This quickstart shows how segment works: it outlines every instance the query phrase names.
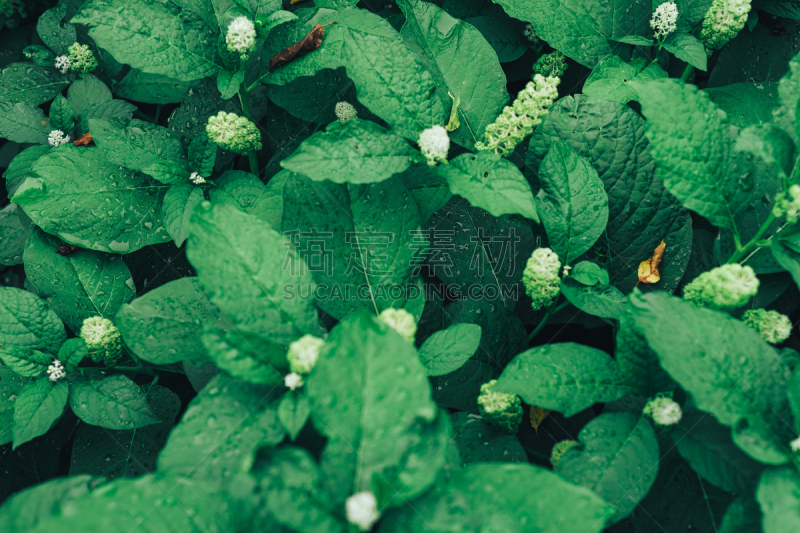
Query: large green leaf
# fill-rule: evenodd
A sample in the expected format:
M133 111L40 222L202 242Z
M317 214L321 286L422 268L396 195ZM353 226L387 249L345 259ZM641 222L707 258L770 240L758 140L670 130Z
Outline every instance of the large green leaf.
M731 426L743 417L781 411L786 402L785 388L791 374L780 355L754 331L726 313L706 309L662 292L631 296L631 308L636 324L646 337L649 345L658 355L664 369L685 389L691 393L699 409L713 413L722 424Z
M28 533L39 521L47 519L49 515L41 511L45 509L56 511L70 501L89 492L98 482L90 476L74 476L70 477L62 477L43 483L39 484L17 493L8 499L0 509L0 530L9 533Z
M69 47L77 41L76 30L75 26L65 20L68 11L68 7L66 3L62 4L46 11L41 15L37 24L37 32L44 43L58 55L67 55Z
M173 426L181 407L181 402L177 395L165 387L156 385L148 388L147 399L160 423L131 430L113 430L81 423L76 432L72 448L69 474L73 476L77 474L91 474L111 479L119 477L135 477L155 470L157 454L162 449Z
M585 66L594 67L600 58L612 52L611 46L620 47L619 43L609 43L608 40L632 35L646 35L649 31L648 25L652 12L651 4L647 2L630 2L626 0L592 0L583 2L576 0L499 0L499 3L512 17L532 23L537 35L551 46Z
M629 391L629 387L625 384L616 362L605 353L595 348L572 343L560 343L532 348L519 354L505 369L499 379L495 390L517 394L528 404L561 412L568 417L573 415L597 402L607 402L619 399Z
M255 216L276 230L280 229L283 212L283 187L286 181L295 174L287 170L283 170L271 178L267 186L256 176L248 172L232 170L224 173L221 177L214 181L216 186L210 190L212 203L221 205L228 204Z
M547 532L572 533L598 533L603 530L604 522L613 515L613 509L599 497L587 489L566 481L546 469L528 464L477 464L454 472L447 483L442 483L423 497L385 518L380 530L395 533L439 533L447 531L490 531L499 529L507 533L543 533Z
M778 105L778 84L774 82L762 82L760 83L738 83L722 87L704 89L712 101L725 112L730 123L742 128L752 125L766 124L772 121L773 109Z
M14 104L8 103L0 104L0 136L14 142L23 143L46 144L48 140L48 136L52 128L48 127L44 113L41 109L24 102L18 102Z
M402 33L405 43L415 51L432 76L438 90L438 95L446 109L453 103L449 95L459 100L458 115L462 125L449 135L457 143L470 148L481 138L487 125L491 124L509 100L506 88L506 78L492 47L475 27L451 16L447 12L433 4L418 0L402 0L399 5L406 17Z
M55 355L66 338L66 332L63 324L54 311L50 309L47 303L29 292L20 289L9 287L0 287L0 347L5 348L11 347L35 349Z
M210 381L190 403L179 424L171 431L166 446L158 458L158 470L208 480L221 485L240 472L243 464L249 464L257 448L261 445L276 445L283 439L285 432L278 419L277 411L276 390L272 387L265 387L234 379L224 374L219 374Z
M0 425L0 443L5 444L12 441L13 417L15 402L24 386L32 380L19 375L6 365L0 365Z
M219 317L219 310L210 302L197 278L187 277L170 282L149 292L130 303L122 306L114 319L128 347L141 358L154 364L167 364L185 360L197 364L208 361L207 354L200 339L204 324L213 324Z
M539 222L535 201L530 186L518 168L512 163L489 152L480 152L476 154L463 154L450 161L448 165L442 165L437 168L438 173L447 179L451 193L459 195L468 200L471 205L484 209L496 217L509 214L519 214L529 219Z
M800 87L800 53L792 59L789 65L789 71L780 81L778 88L778 92L780 104L773 112L775 123L793 138L796 143L800 140L800 133L797 118L797 94Z
M135 287L131 274L121 256L88 250L79 250L66 256L54 252L63 243L59 238L45 233L37 228L31 235L25 247L25 260L27 279L35 288L38 295L49 303L52 308L74 333L78 333L85 319L94 316L101 316L112 319L121 305L130 301L135 296Z
M175 243L178 247L182 246L189 234L189 223L195 206L205 199L202 188L187 183L170 187L163 199L162 206L163 217L166 228Z
M46 378L41 378L28 384L21 390L14 406L13 435L13 447L15 448L32 439L45 434L56 420L60 417L67 402L69 387L69 383L65 380L61 380L54 384Z
M463 466L470 463L483 462L527 463L528 459L517 437L502 429L485 422L480 416L464 412L456 412L451 415L454 439L458 448L460 458Z
M93 106L109 102L113 100L113 96L111 91L105 83L92 74L86 74L85 76L75 81L68 89L68 102L72 108L75 115L84 115L87 110Z
M148 73L159 74L185 81L197 80L217 72L221 67L215 59L218 27L210 25L197 14L187 9L180 9L175 3L152 0L92 0L83 6L71 22L89 25L89 34L100 47L111 53L116 60Z
M167 129L160 126L139 120L117 120L89 119L89 129L97 145L109 162L118 164L130 169L142 171L161 183L170 184L187 183L190 174L187 158L180 141Z
M234 377L256 384L277 384L283 381L284 376L290 371L286 355L286 348L260 335L243 330L231 328L230 324L226 324L230 329L225 330L221 328L207 328L202 338L205 347L210 358L221 369L227 372Z
M583 446L581 450L567 453L558 464L556 471L563 478L577 484L590 488L616 509L614 522L627 517L647 494L654 482L659 462L659 446L652 427L646 418L628 413L608 413L595 418L580 431L579 440Z
M795 466L789 465L783 467L766 469L758 485L756 496L763 513L763 533L780 533L796 530L800 525L800 477Z
M638 101L638 93L630 86L629 81L645 81L666 78L668 74L656 63L652 63L640 57L627 62L617 55L610 54L602 58L586 80L583 87L583 94L596 98L612 100L624 104L630 101Z
M38 159L50 151L50 146L38 145L36 146L31 146L21 151L11 162L3 175L6 180L6 187L9 197L14 195L18 187L24 180L32 167Z
M397 505L422 493L433 483L445 460L444 450L450 435L449 423L445 416L437 413L425 372L414 348L387 325L377 320L364 309L342 321L331 333L307 382L307 391L315 427L329 438L322 459L326 487L336 503L342 502L351 494L371 489L374 477L383 478L390 493L386 497L398 496L391 505Z
M508 19L497 16L480 15L468 18L465 21L479 31L483 37L492 47L501 63L510 62L520 58L524 54L527 49L527 45L515 30L515 28L508 23ZM457 15L453 15L459 18L463 18Z
M347 67L347 75L355 82L359 100L371 111L384 120L399 134L416 141L422 131L434 125L445 123L445 109L439 92L430 74L419 59L404 45L397 40L346 28L343 32L344 44L341 57Z
M191 221L187 256L198 273L198 279L213 302L229 317L233 325L243 330L263 335L280 344L286 345L306 333L318 333L317 313L308 295L313 293L314 285L304 263L281 235L255 217L230 206L213 206L208 202L203 202L196 209ZM307 297L287 297L287 290L292 290Z
M23 102L33 106L37 106L49 100L68 86L74 77L67 75L61 75L55 68L43 67L28 63L11 63L0 71L0 103L7 104L13 104L19 102Z
M127 377L121 374L117 374L106 377L78 378L70 384L69 399L72 410L80 419L87 423L109 429L116 430L133 429L160 422L148 404L145 394L136 384Z
M448 328L437 332L430 336L422 345L419 350L419 357L429 376L438 376L450 373L458 369L474 354L480 344L481 336L481 327L473 324L456 324Z
M411 196L396 177L378 183L362 185L338 184L313 181L300 175L293 175L284 187L283 232L290 234L318 285L318 306L336 318L342 318L355 308L368 307L379 312L385 308L402 306L406 296L403 288L408 282L427 245L427 238L421 233L421 222L417 208ZM307 297L308 293L294 289L293 295Z
M302 142L294 152L280 163L283 168L302 174L316 181L328 180L338 183L364 184L383 181L396 173L405 171L411 163L415 152L403 138L388 132L378 124L360 119L354 119L346 122L334 122L328 125L326 132L318 132Z
M138 172L125 169L106 161L97 149L63 145L39 159L33 167L29 176L17 190L13 200L22 206L35 223L46 232L60 236L67 242L100 251L115 253L128 253L149 245L168 241L170 237L164 228L160 209L161 199L167 188Z
M541 188L536 198L537 207L546 230L551 247L563 264L568 264L592 247L605 230L609 215L608 196L605 192L603 183L593 166L565 142L559 140L552 144L539 169L539 177Z
M138 69L131 69L114 87L115 93L120 97L138 102L154 104L180 103L187 90L194 85L194 81L182 81L157 74L148 73Z
M25 244L34 226L31 221L18 204L12 203L0 209L0 265L5 265L10 266L22 263Z
M48 367L52 362L52 355L41 351L25 347L12 346L4 346L0 351L0 360L17 374L26 377L37 377L43 375Z

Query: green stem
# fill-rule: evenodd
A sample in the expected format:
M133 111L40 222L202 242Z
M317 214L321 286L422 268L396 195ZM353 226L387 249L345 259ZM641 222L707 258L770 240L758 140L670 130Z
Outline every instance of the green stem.
M687 65L680 79L681 81L685 83L691 75L694 69L693 65L688 64Z
M542 320L531 333L528 338L529 342L533 340L536 336L544 327L549 321L551 317L558 313L558 312L570 304L567 300L561 304L557 306L553 305L550 306Z
M163 106L163 104L158 104L156 110L156 112L154 122L156 124L158 124L162 110Z
M728 259L727 264L736 263L755 249L760 246L762 237L764 235L776 218L774 214L770 213L768 217L748 243L741 247L737 246L737 251Z
M239 91L239 98L245 118L252 121L250 106L249 92L248 92L243 83ZM255 151L251 151L248 155L250 170L252 174L259 176L259 172L257 156Z

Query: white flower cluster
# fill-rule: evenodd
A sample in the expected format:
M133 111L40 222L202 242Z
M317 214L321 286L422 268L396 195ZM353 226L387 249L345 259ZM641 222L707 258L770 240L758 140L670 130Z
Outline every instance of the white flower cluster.
M335 114L338 120L342 122L346 122L353 119L357 118L357 111L353 105L345 101L341 101L336 104L335 109Z
M744 28L751 8L751 0L714 0L703 21L701 37L708 50L719 50L732 39Z
M650 24L654 31L654 35L657 40L662 39L677 29L676 23L679 15L677 7L674 2L665 2L658 6L653 15Z
M232 52L239 53L242 60L246 59L248 54L254 50L256 42L256 32L253 22L246 17L242 16L233 20L228 27L226 38L227 49Z
M420 135L418 142L421 151L428 161L429 165L434 166L438 162L446 163L450 145L450 141L446 129L440 125L436 125L423 131Z
M306 374L310 373L317 361L321 350L325 343L324 339L307 334L289 345L287 356L292 372L299 374Z
M665 426L675 424L681 420L682 416L682 411L679 404L670 398L664 397L658 397L649 401L643 410L644 414L648 415L653 419L656 424Z
M381 312L378 318L400 334L409 344L414 344L417 328L416 320L412 314L403 309L388 308Z
M51 147L56 147L62 144L70 142L71 140L70 136L64 134L63 130L52 130L48 137L48 142Z
M301 375L293 372L286 375L284 381L285 386L291 390L295 390L297 388L303 386L304 382Z
M69 72L71 67L72 63L66 55L63 55L56 57L54 66L62 73L60 74L65 74Z
M775 206L773 208L773 214L777 217L786 216L787 222L793 224L797 222L800 214L800 185L793 185L789 187L788 196L784 193L780 193L777 197Z
M192 172L191 176L190 177L190 181L196 185L206 183L206 180L201 176L200 176L198 172Z
M558 256L549 248L537 248L531 255L524 270L522 279L527 293L532 299L532 309L538 310L551 304L560 291L560 282L559 273L561 269L561 264Z
M50 381L55 382L63 378L67 374L64 372L64 368L62 364L59 360L54 360L52 364L48 367L47 372Z
M764 309L746 310L742 317L743 322L749 327L757 331L764 340L772 344L777 344L782 342L788 338L791 334L792 324L789 317L773 310L768 311Z
M380 513L377 507L377 501L375 495L371 492L367 491L363 491L348 497L345 504L346 510L346 514L348 522L357 526L362 531L369 531L375 523L380 517Z

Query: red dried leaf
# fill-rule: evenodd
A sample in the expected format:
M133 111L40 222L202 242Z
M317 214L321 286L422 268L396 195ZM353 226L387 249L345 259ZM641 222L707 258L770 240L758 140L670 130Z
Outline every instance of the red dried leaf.
M324 26L317 24L307 35L303 40L285 49L270 59L269 66L269 71L272 72L274 68L288 63L307 52L317 50L321 46L324 35ZM337 22L333 22L329 24L334 24Z
M74 146L89 146L96 145L92 137L90 132L87 133L75 139Z

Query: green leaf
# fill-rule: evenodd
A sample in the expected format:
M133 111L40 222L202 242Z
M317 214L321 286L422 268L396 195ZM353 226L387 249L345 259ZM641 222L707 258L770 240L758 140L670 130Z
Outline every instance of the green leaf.
M162 208L164 222L166 229L178 247L182 246L188 236L190 220L191 216L196 205L205 199L204 194L202 189L191 184L180 184L169 188L163 199Z
M639 95L629 82L634 81L640 81L644 82L656 79L667 78L667 73L657 64L651 63L641 58L634 59L628 63L616 55L611 54L602 58L586 80L583 89L583 94L596 98L608 99L624 104L630 101L639 101Z
M526 403L546 409L558 411L569 417L598 402L609 402L619 399L628 392L629 387L623 383L623 379L616 362L605 353L595 348L572 343L562 343L532 348L517 355L502 373L495 388L499 392L507 392L519 395Z
M197 364L208 362L208 357L201 340L204 324L212 324L219 318L219 310L212 304L204 293L197 278L188 277L172 281L137 298L132 302L121 307L114 320L124 339L126 344L137 356L151 363L164 365L181 361L187 361Z
M285 393L281 401L278 410L278 415L281 422L292 441L296 440L298 435L305 425L311 413L311 408L307 400L303 391L294 391L290 390Z
M778 92L780 104L773 112L775 123L779 126L792 137L796 144L800 141L800 126L798 126L797 99L798 88L800 90L800 57L796 56L789 62L789 72L784 75L780 81L778 88Z
M234 377L256 384L277 384L283 381L284 375L288 373L289 367L286 355L286 348L271 341L263 336L240 329L233 329L225 330L218 328L207 328L201 338L209 356L219 368L227 372Z
M510 434L502 429L487 423L479 416L464 412L456 412L451 414L454 438L463 466L471 463L490 462L517 463L528 463L527 457L523 448L516 436Z
M520 58L526 51L527 47L506 20L499 17L491 16L477 16L468 18L464 21L476 28L487 42L491 45L499 60L502 63L510 62Z
M704 90L715 104L725 112L730 123L741 128L753 125L772 123L773 111L778 106L778 84L774 82L759 82L757 83L738 83L723 87L709 88Z
M48 140L48 136L52 128L48 127L42 110L25 102L18 102L14 104L8 103L0 104L0 136L14 142L23 143L46 144Z
M566 143L562 141L555 141L542 161L539 171L539 177L542 187L536 198L537 207L547 232L551 247L558 255L562 263L566 265L591 248L604 231L609 218L608 199L603 183L593 166Z
M314 426L329 438L321 460L327 489L337 504L353 494L371 488L374 476L381 476L391 488L387 497L399 496L391 505L399 505L403 498L414 498L432 485L446 458L441 452L446 446L450 432L447 419L441 415L432 399L425 371L413 347L404 341L387 325L374 319L367 311L361 310L344 319L330 334L306 386Z
M659 447L654 431L646 418L628 413L606 413L594 419L582 429L578 437L583 447L579 453L574 452L566 454L558 464L556 471L562 478L591 489L617 510L611 522L615 522L627 517L647 494L653 484L659 463Z
M225 108L223 101L214 81L210 79L205 79L188 89L181 100L181 105L173 111L169 118L169 129L182 139L184 146L188 146L191 141L205 130L209 118Z
M767 469L762 476L757 489L756 496L763 513L763 533L783 533L797 528L800 523L800 477L795 466L788 465L783 467Z
M403 138L388 132L377 124L359 119L355 119L345 122L334 122L328 125L326 132L318 132L307 139L288 157L282 160L280 164L283 168L306 176L316 181L328 180L338 183L348 183L359 184L379 182L407 169L411 163L415 152Z
M446 109L451 101L448 94L461 100L458 110L461 126L450 134L454 141L468 148L472 148L475 142L481 139L486 127L494 121L509 101L506 89L506 77L492 48L475 27L451 16L445 11L434 5L420 0L403 0L397 4L406 16L402 34L404 41L416 54L431 74L439 97Z
M648 23L652 15L652 8L650 4L632 4L627 0L593 0L586 2L575 0L499 0L499 3L510 16L531 23L540 38L554 48L583 65L592 68L604 56L612 52L610 40L632 35L640 35L649 33Z
M206 178L210 177L214 169L218 147L208 136L207 132L202 132L193 139L188 148L188 162L191 170Z
M146 122L134 119L127 123L123 121L110 121L99 119L89 119L89 128L97 145L109 162L119 164L131 169L141 171L166 184L185 183L189 177L188 161L180 142L168 129Z
M188 9L181 10L173 2L165 3L148 0L92 0L83 6L71 22L89 25L89 34L100 47L108 51L116 60L148 73L159 74L185 81L196 80L214 74L220 67L215 58L218 28L207 24L205 20Z
M75 337L64 342L60 348L56 357L60 361L64 364L67 372L70 372L76 369L81 361L88 356L88 348L84 340L80 337Z
M625 308L625 295L618 289L612 285L599 283L591 285L587 285L575 282L572 276L563 279L561 286L561 292L569 302L579 309L594 316L619 320Z
M441 484L414 503L386 517L381 524L381 529L395 533L437 533L445 531L489 531L500 526L503 531L517 533L542 533L554 531L561 533L598 533L603 530L605 521L613 515L613 509L592 491L564 480L546 469L528 464L476 464L453 472L447 482Z
M397 134L416 141L422 131L434 125L445 123L445 109L440 96L430 73L426 70L421 61L407 48L396 40L360 31L344 28L343 32L344 44L342 51L342 60L347 66L347 74L355 83L359 99L367 108L389 124Z
M46 520L49 514L41 512L45 509L50 510L57 510L71 501L88 493L99 481L87 476L75 476L73 477L62 477L44 482L16 493L8 499L0 510L0 530L9 533L26 533L30 531L42 520Z
M75 26L70 23L66 20L68 7L65 3L44 12L40 17L37 24L37 32L44 43L58 55L68 55L68 48L77 41L76 31Z
M54 311L43 301L29 292L20 289L9 287L0 287L0 347L5 348L12 346L19 348L27 348L44 351L50 354L56 354L60 346L66 339L66 333L63 324Z
M18 204L12 203L0 209L0 265L12 266L23 263L23 253L25 244L34 226L31 221Z
M774 165L786 176L790 176L795 163L795 146L793 141L785 131L771 124L762 126L758 125L750 126L741 131L734 145L736 150L748 152L762 159L766 164Z
M232 74L226 70L221 70L217 79L217 89L222 96L222 100L228 100L239 92L239 88L244 80L244 71L240 70Z
M49 365L52 363L52 355L30 348L14 346L6 346L0 350L0 359L17 374L24 377L36 377L44 374Z
M26 384L33 381L29 378L21 376L5 365L0 365L0 443L5 444L12 441L13 416L16 399L18 398L19 393ZM0 514L0 524L2 523L1 512Z
M764 467L745 454L736 446L731 438L730 429L722 425L711 416L700 411L693 410L684 412L680 421L672 427L670 435L678 451L699 475L717 487L728 492L740 494L747 492L756 482Z
M452 196L447 182L439 172L440 166L432 167L424 163L416 163L397 176L416 204L420 215L420 220L424 223L430 218L432 214L445 206Z
M188 257L198 274L198 279L213 302L229 317L233 325L245 331L265 336L279 344L286 345L304 334L319 332L316 309L309 298L287 297L287 287L305 295L313 293L314 285L304 263L281 235L256 218L230 206L214 206L204 201L195 210L190 226Z
M649 38L643 37L636 35L629 35L616 38L610 39L617 42L629 44L637 46L647 46L645 47L655 46L655 42Z
M242 465L250 464L258 446L275 446L282 441L285 433L277 414L277 393L279 389L257 385L234 379L224 374L219 374L213 378L190 403L179 424L171 431L166 445L158 459L158 470L191 477L195 479L206 479L220 485L228 483L235 474L241 471Z
M74 112L70 103L63 95L58 94L51 104L49 112L50 128L63 131L66 134L71 136L75 127Z
M120 97L138 102L154 104L180 103L185 93L196 83L193 81L183 81L158 74L151 74L138 69L132 69L114 86L115 94Z
M61 415L66 404L69 390L69 383L65 380L61 380L54 384L44 377L28 384L21 390L14 407L13 434L13 447L16 448L22 444L46 433L52 425Z
M651 143L651 151L659 175L664 181L665 186L685 206L708 218L713 224L732 230L736 228L735 213L749 200L750 192L741 187L737 173L731 171L731 145L724 113L713 104L705 93L698 91L696 87L673 80L661 80L645 84L633 82L634 87L639 94L643 112L647 120L647 136Z
M456 324L444 330L439 331L430 336L422 345L419 350L419 357L429 376L439 376L450 373L462 367L467 360L474 354L480 344L481 336L481 327L474 324Z
M22 206L35 223L46 232L57 235L68 242L99 251L114 253L128 253L149 245L168 241L170 237L163 227L160 209L161 200L167 188L138 172L122 168L105 160L98 149L64 145L40 158L32 168L32 172L16 192L13 200ZM50 216L51 211L59 216Z
M405 291L391 290L393 286L402 288L408 283L421 255L427 247L427 240L421 232L421 224L418 211L410 195L395 177L375 184L355 185L316 182L295 173L284 188L283 232L292 234L293 241L298 244L298 253L308 266L318 284L317 306L340 320L354 309L365 307L378 311L391 307L402 307L406 297ZM309 294L305 288L297 287L287 296L296 297Z
M651 292L647 294L631 296L632 311L637 325L646 337L649 345L658 355L664 369L685 389L691 393L699 408L715 415L722 424L733 426L740 418L767 412L785 403L785 387L789 379L789 371L779 354L754 331L730 315L700 307L662 292Z
M292 115L304 121L325 124L338 120L335 114L335 107L338 101L345 101L361 108L362 115L369 113L357 100L353 83L347 76L344 68L340 67L336 69L326 69L318 71L312 76L299 77L290 82L283 85L269 85L269 99ZM335 94L338 98L331 98Z
M498 217L507 214L519 214L529 219L540 222L530 185L516 166L511 162L488 152L480 152L476 154L463 154L451 160L449 165L442 165L437 168L438 173L446 178L451 192L459 195L468 200L473 206L481 208Z
M703 43L695 37L689 33L673 32L662 43L664 49L673 54L679 59L700 70L707 71L707 61L708 57Z
M267 34L274 28L287 22L298 20L298 16L291 12L283 10L277 10L268 15L264 14L256 18L256 24L260 26L262 31ZM321 5L317 7L331 7L329 6Z
M49 100L59 93L70 84L73 77L62 75L52 68L37 66L30 63L11 63L0 71L0 104L11 104L23 102L33 106L37 106Z
M21 151L12 161L4 174L6 181L6 189L10 197L14 195L18 187L29 173L32 167L38 159L50 151L50 146L37 145L29 147Z
M74 333L78 333L85 319L94 316L101 316L112 319L120 306L134 298L135 288L130 271L119 255L80 249L64 257L54 251L63 243L59 238L45 233L37 228L31 235L26 244L24 258L27 277L36 289L39 296L48 302L52 308Z
M787 444L788 440L794 438L794 433L790 428L788 420L782 418L780 421L785 431L776 431L769 422L765 420L763 416L755 414L741 419L732 427L733 440L739 448L756 460L769 465L782 465L791 461L793 455Z
M92 74L87 74L82 78L77 80L68 88L68 101L72 107L75 115L83 115L90 107L106 102L112 101L113 97L111 92L107 85L98 78Z
M99 426L107 429L118 430L132 429L158 423L158 419L148 404L144 392L132 381L124 375L117 374L98 379L79 377L70 384L69 399L72 410L79 418L88 424Z
M729 506L726 512L722 523L719 529L719 533L762 533L762 511L752 495L748 495L740 497Z
M262 221L277 229L281 227L281 222L283 211L283 187L287 180L296 175L289 171L283 170L274 176L266 185L254 175L247 172L233 170L226 172L214 182L216 186L210 189L211 201L216 205L230 205L255 216Z
M123 100L110 100L91 105L80 117L77 127L80 132L90 132L90 127L89 123L90 119L98 119L102 120L117 119L125 123L131 120L136 107L132 104Z
M165 387L154 385L147 394L147 399L160 423L131 430L111 430L86 424L80 424L75 434L71 457L69 474L73 476L80 474L90 474L112 479L120 477L136 477L155 470L157 455L164 446L181 408L181 402L177 395Z

